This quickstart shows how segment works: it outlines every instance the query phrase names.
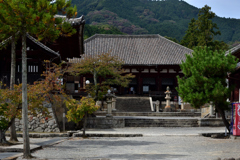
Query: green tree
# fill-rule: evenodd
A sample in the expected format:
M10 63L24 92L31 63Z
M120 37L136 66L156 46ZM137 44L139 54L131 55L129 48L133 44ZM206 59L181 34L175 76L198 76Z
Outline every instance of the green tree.
M187 29L186 33L180 43L180 44L192 49L193 48L198 45L197 38L197 29L196 20L193 18L189 24L188 27L188 31Z
M212 19L217 15L211 11L211 7L205 5L199 12L197 20L193 19L191 21L189 24L188 29L185 35L181 41L181 44L187 47L192 49L197 46L207 47L211 47L213 51L214 50L218 50L223 49L225 50L229 48L228 47L222 40L221 42L214 40L214 37L218 35L221 35L221 33L218 29L217 24L212 22Z
M35 82L33 85L27 85L28 107L32 115L37 116L37 114L42 113L43 115L47 115L49 113L47 108L43 107L43 102L53 103L56 101L62 101L62 99L67 97L65 93L63 92L61 83L59 83L59 78L62 78L64 71L61 65L52 64L51 67L47 67L45 72L43 72L44 80ZM0 127L0 145L8 144L8 141L6 141L5 134L6 131L11 124L13 119L22 117L21 113L22 107L22 84L14 85L14 89L10 90L7 88L1 89L2 84L0 81L0 116L1 120ZM53 91L57 91L61 93L61 96L57 94L53 94L52 90ZM46 63L50 63L47 60Z
M220 29L217 26L217 24L212 22L212 19L217 15L211 11L211 7L210 7L206 5L199 11L198 17L198 21L197 19L196 24L198 28L198 45L201 46L205 46L209 47L213 46L213 42L215 34L216 35L221 35L221 32L219 31L215 31L215 29Z
M100 88L106 88L102 86L109 85L120 85L124 87L128 86L129 83L131 78L135 77L131 74L126 74L124 70L122 69L123 61L119 60L119 58L115 56L112 56L108 53L104 53L93 57L94 56L84 56L80 62L81 63L73 63L71 67L70 67L68 71L72 74L75 75L88 74L92 74L93 76L94 82L93 91L94 91L92 96L95 100L99 100L100 99L100 95L103 95L107 93L99 92ZM98 77L100 77L105 78L105 80L102 84L98 84L97 81ZM106 91L108 90L104 89L102 90Z
M45 39L54 40L60 35L61 31L66 32L70 32L75 33L76 31L71 28L71 24L68 23L61 18L53 18L58 12L62 12L63 14L67 14L68 18L76 15L76 7L74 8L71 7L71 1L60 0L56 0L55 3L52 3L48 0L35 1L29 0L1 0L0 3L1 27L6 25L7 26L14 26L16 30L18 30L22 40L22 110L23 128L24 150L24 158L28 158L31 157L30 151L30 147L28 133L27 116L28 112L27 95L27 65L26 42L26 33L32 34L37 36L39 40Z
M93 98L87 97L81 97L83 98L79 101L74 99L67 100L66 102L66 106L68 109L66 117L67 117L68 121L72 121L76 123L77 124L84 118L83 133L83 137L85 137L85 133L87 121L87 118L88 114L91 114L99 109L99 106L97 106Z
M178 82L179 86L176 88L180 96L184 102L188 102L194 107L199 108L205 104L210 102L214 104L217 111L221 114L223 122L229 131L229 123L226 119L224 111L230 109L228 108L229 102L226 101L229 97L231 92L231 88L228 88L226 83L227 73L234 71L237 63L236 59L233 55L229 54L225 56L225 51L219 50L221 51L212 51L210 48L204 47L205 48L197 47L193 51L192 56L188 55L186 61L181 64L180 66L184 75L181 79L178 75Z
M11 67L10 84L10 89L12 90L14 89L15 79L16 60L16 50L15 52L16 44L16 40L17 40L19 36L18 33L18 29L16 25L14 24L17 20L15 16L14 17L12 11L10 14L12 14L11 17L13 18L10 22L12 23L10 24L6 24L6 21L2 14L0 14L0 41L5 41L0 48L0 49L6 47L9 43L10 41L11 45ZM12 122L12 124L10 128L10 141L18 141L16 133L15 124L15 119L13 119ZM6 9L10 9L11 11L11 7L7 5L6 4Z

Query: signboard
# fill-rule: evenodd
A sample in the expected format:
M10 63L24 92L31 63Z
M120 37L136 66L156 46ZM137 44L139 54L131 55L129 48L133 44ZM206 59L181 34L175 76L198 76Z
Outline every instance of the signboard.
M235 112L233 116L234 116L233 131L233 135L238 136L240 136L240 103L235 103L233 108L236 108L234 110Z

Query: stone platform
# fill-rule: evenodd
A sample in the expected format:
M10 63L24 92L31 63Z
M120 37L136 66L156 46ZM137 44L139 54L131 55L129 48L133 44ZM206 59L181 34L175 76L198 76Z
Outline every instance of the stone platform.
M120 111L116 112L113 112L112 115L115 116L139 116L156 117L199 117L201 116L201 112L191 112L190 109L187 113L187 111L183 112L118 112ZM104 116L106 115L106 111L98 111L94 113L95 115L100 116Z
M224 126L222 119L218 118L219 119L204 119L197 117L167 117L147 116L116 116L112 117L99 116L95 117L88 118L87 124L87 128L96 128L103 129L114 128L135 127L193 127L218 126Z

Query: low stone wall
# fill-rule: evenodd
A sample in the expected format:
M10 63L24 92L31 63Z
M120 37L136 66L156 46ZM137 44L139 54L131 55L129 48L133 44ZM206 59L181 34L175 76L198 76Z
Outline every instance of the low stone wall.
M44 117L40 114L37 115L37 117L35 117L31 115L28 116L28 122L29 120L28 128L30 132L60 132L58 125L56 122L56 119L53 112L51 104L44 104L45 107L49 109L48 110L50 114L51 118L47 117ZM22 128L23 124L22 120L16 119L15 120L16 131L23 131L23 129Z
M202 119L198 119L198 123L199 127L211 126L212 127L224 126L224 124L222 120L222 118L206 118ZM229 119L228 119L229 121L231 120Z
M101 129L116 128L124 128L125 126L125 122L124 118L120 118L104 117L91 117L87 118L87 128L97 128Z

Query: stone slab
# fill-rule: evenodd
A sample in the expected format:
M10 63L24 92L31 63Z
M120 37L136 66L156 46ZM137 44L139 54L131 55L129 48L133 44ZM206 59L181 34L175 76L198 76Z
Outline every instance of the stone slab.
M0 146L0 152L23 152L23 144L17 144L19 145L5 146ZM43 147L41 145L31 144L30 145L30 150L32 151L37 149L41 149Z
M240 140L240 136L236 136L232 135L229 137L232 139L236 139Z
M0 153L0 160L11 160L18 157L22 155L22 153L12 152L3 152L5 153Z
M143 137L143 134L132 134L116 133L86 133L86 137ZM83 137L83 134L81 133L73 133L73 137Z

